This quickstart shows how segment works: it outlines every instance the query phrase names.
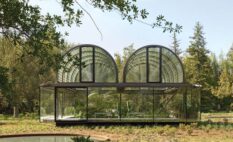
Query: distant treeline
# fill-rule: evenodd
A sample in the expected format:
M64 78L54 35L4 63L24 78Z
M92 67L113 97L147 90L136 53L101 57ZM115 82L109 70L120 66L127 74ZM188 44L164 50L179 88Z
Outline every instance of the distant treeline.
M58 64L61 62L55 62L59 59L56 55L64 51L61 51L67 49L71 46L64 48L54 48L47 54L40 53L40 56L34 56L32 52L26 50L19 45L12 43L9 39L1 37L0 40L0 93L0 114L12 114L16 115L20 113L37 113L39 108L39 86L41 83L52 82L56 82L56 74L57 66L52 66L46 62L49 58L54 59L54 63ZM179 40L177 40L177 36L174 32L173 41L170 47L181 59L184 65L186 81L190 83L202 85L202 112L233 111L233 46L228 52L226 56L217 57L206 48L206 43L204 35L203 28L200 23L197 23L194 29L194 33L190 40L190 44L186 51L182 51L179 47ZM133 44L124 48L123 55L116 53L115 56L115 60L119 70L119 80L122 80L122 73L123 67L127 59L135 50ZM43 58L47 59L43 63Z

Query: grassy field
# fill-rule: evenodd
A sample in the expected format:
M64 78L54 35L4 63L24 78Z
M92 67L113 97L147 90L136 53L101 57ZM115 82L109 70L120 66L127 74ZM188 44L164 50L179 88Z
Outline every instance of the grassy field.
M5 119L1 118L0 123L0 135L21 134L26 134L31 133L35 134L42 133L52 133L57 134L62 133L83 135L96 137L100 139L109 139L112 141L129 142L127 141L150 142L164 142L162 141L171 142L233 142L233 123L229 122L210 122L212 123L205 122L195 123L188 125L181 124L178 126L167 126L169 125L163 126L110 126L106 127L102 126L96 126L90 127L84 126L62 127L56 127L54 123L41 123L34 119L24 118L15 119L11 118L3 118ZM203 114L203 119L209 116L214 114Z

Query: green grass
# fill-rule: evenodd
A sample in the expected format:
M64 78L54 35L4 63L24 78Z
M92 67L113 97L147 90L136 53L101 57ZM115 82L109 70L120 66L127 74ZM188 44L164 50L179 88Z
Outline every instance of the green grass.
M41 123L37 120L28 118L27 119L23 118L16 119L9 117L5 120L5 116L0 116L0 135L18 134L39 133L57 133L78 134L82 134L86 136L90 136L99 137L105 139L109 138L113 141L123 141L121 142L130 141L135 141L144 142L157 141L180 142L232 142L233 140L233 123L229 123L227 124L222 122L214 123L203 122L197 123L193 123L189 125L181 124L175 127L167 125L165 126L104 126L94 126L90 127L84 126L60 127L56 127L54 123Z

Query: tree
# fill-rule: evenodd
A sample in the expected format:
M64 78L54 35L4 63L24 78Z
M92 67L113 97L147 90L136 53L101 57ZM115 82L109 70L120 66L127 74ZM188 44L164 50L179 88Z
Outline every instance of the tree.
M233 44L232 46L228 52L227 57L225 60L223 57L221 64L221 70L218 83L217 82L217 86L213 87L212 91L214 95L220 98L229 97L233 97L233 76L232 78L233 72Z
M176 54L179 58L182 52L180 48L179 47L180 45L178 44L180 44L178 39L177 41L177 37L176 32L173 32L173 38L172 36L173 40L171 47L171 48L175 54Z
M217 87L214 87L212 91L214 95L220 98L223 98L228 96L232 96L233 92L233 87L232 89L233 85L232 87L233 80L232 76L230 72L230 65L228 61L226 60L225 60L222 65L222 70L219 78L218 85Z
M118 69L118 73L119 81L122 82L123 80L123 70L126 63L128 59L133 53L134 51L135 53L134 44L132 44L128 46L123 49L123 55L118 54L120 53L116 53L114 54L115 58L115 61Z
M8 91L8 85L7 85L9 81L8 80L8 76L7 72L8 74L8 69L4 67L2 67L0 65L0 76L1 80L0 81L0 93L2 93L6 92L7 89Z
M187 50L188 55L185 57L184 62L186 78L188 82L194 84L198 84L202 86L201 91L201 106L202 111L208 111L206 112L213 110L217 108L216 102L216 98L212 95L211 90L211 77L213 73L211 69L211 62L209 56L209 51L205 48L206 44L205 37L204 38L203 28L199 22L197 22L194 29L194 34L191 38L190 45Z
M44 66L48 64L38 66L38 58L34 57L27 56L22 59L24 61L18 60L17 56L21 56L24 52L20 47L13 44L8 40L4 38L0 38L0 56L3 57L0 61L0 69L5 73L1 73L0 78L0 87L3 88L0 97L0 104L2 104L0 108L0 112L4 112L9 114L12 113L17 117L18 112L31 112L35 111L36 107L38 106L39 98L39 93L38 86L43 82L51 81L55 81L55 72L50 69L45 73L41 74L41 68L50 68Z
M20 45L25 51L26 55L31 55L39 57L40 61L47 63L49 66L60 65L56 63L61 60L61 56L59 53L51 55L50 51L54 48L64 49L64 43L63 34L57 31L57 26L72 26L72 24L76 24L79 26L81 23L81 18L86 14L91 17L91 14L86 10L83 7L77 0L62 0L59 2L64 13L64 15L51 15L49 12L45 15L41 14L41 9L37 6L33 6L29 4L29 0L0 0L0 31L1 35L11 40L16 44ZM93 6L93 8L98 8L104 11L118 11L122 16L122 18L127 20L132 23L135 20L146 19L149 13L144 9L140 9L136 4L137 0L88 0L87 3ZM150 26L155 27L161 27L165 33L165 31L174 32L180 32L182 27L178 25L174 26L172 22L167 21L161 14L156 19L155 23L150 24ZM21 55L25 57L25 54Z
M134 44L132 44L128 46L123 49L123 57L122 55L123 61L123 65L125 65L129 57L136 51L134 47Z
M118 76L120 83L123 79L122 78L123 64L122 58L120 54L119 53L115 53L114 55L116 64L118 69Z
M219 63L217 60L216 55L213 53L211 53L210 58L211 63L209 64L211 64L211 68L212 72L210 76L211 76L211 80L210 83L212 87L218 86L217 85L217 83L219 79L220 70Z
M203 89L209 89L209 81L211 72L210 61L209 57L208 56L209 51L205 48L206 43L205 40L203 31L203 27L201 26L199 22L197 22L195 27L194 29L194 33L193 37L191 37L190 45L187 50L188 55L187 56L184 60L185 67L186 71L186 77L189 82L195 84L199 84L203 86Z

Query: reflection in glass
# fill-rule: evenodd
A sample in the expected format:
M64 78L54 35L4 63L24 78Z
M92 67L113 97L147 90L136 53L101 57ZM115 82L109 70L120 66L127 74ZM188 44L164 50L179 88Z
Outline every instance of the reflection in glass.
M56 109L57 115L57 120L86 120L87 99L87 89L85 88L57 88L57 111Z

